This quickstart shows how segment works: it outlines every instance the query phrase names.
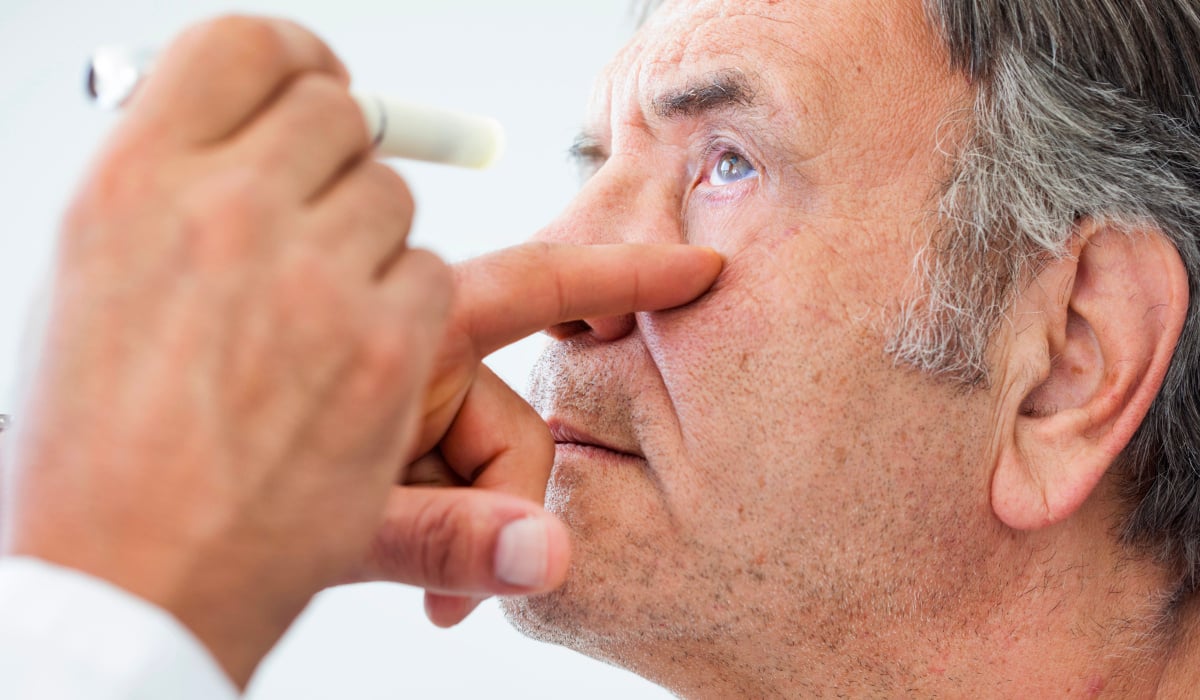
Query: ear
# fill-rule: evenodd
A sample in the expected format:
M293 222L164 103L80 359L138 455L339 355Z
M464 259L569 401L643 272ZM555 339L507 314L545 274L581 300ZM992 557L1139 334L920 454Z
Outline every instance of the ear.
M1009 527L1034 530L1063 521L1079 509L1138 428L1161 387L1184 322L1188 305L1188 278L1178 251L1160 231L1149 227L1140 229L1089 219L1081 222L1070 246L1070 255L1048 265L1018 297L997 373L1004 385L999 386L999 449L991 484L991 501L994 514Z

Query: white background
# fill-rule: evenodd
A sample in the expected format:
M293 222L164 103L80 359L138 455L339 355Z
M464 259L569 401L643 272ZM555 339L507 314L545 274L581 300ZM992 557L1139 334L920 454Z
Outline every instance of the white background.
M0 413L13 411L18 377L17 354L27 309L45 272L62 209L116 116L95 111L82 97L84 66L91 48L108 43L160 46L190 21L228 11L286 15L316 29L346 61L358 87L496 116L505 124L510 144L505 160L491 172L476 173L410 163L396 165L408 177L419 207L413 240L454 260L521 241L549 221L573 194L576 180L563 155L580 123L592 78L632 31L626 0L325 0L260 0L235 4L216 0L0 0ZM633 676L557 648L532 642L509 629L492 601L456 630L439 631L424 621L420 592L397 586L371 584L321 594L257 676L249 696L255 700L318 698L663 698L668 694ZM521 389L541 341L532 339L494 356L490 362L509 383ZM70 439L70 426L63 426L63 439Z

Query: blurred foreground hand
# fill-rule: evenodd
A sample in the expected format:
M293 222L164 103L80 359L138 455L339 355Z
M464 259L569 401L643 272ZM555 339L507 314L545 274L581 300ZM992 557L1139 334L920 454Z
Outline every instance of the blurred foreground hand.
M341 63L318 38L290 22L234 17L187 30L164 54L101 155L63 223L50 307L30 393L6 446L8 480L3 511L6 553L31 555L102 577L171 612L197 635L240 686L317 590L352 577L388 578L429 588L431 618L445 625L460 620L480 596L543 591L562 583L569 557L566 532L541 506L554 446L538 416L480 363L486 353L546 326L584 316L677 306L707 290L721 265L715 252L681 246L517 247L450 270L432 254L405 247L414 205L396 173L370 158L368 137ZM431 461L474 489L435 489L398 485L412 461L421 474Z

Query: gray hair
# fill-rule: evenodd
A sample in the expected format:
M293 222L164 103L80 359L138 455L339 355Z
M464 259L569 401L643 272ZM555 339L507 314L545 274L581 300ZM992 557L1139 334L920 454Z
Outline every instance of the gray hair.
M1162 388L1144 420L1116 464L1129 510L1120 533L1125 543L1147 549L1178 575L1180 596L1195 591L1200 578L1200 197L1200 21L1195 0L926 0L930 14L942 31L952 60L978 87L971 134L957 155L939 205L941 224L919 261L924 294L907 308L888 349L898 361L970 386L987 385L986 350L1014 297L1046 261L1063 257L1080 217L1091 217L1129 228L1150 225L1165 234L1177 248L1189 277L1190 301L1184 328Z
M920 292L904 306L886 350L895 360L971 389L989 386L987 351L1014 298L1048 261L1062 258L1082 216L1103 220L1125 228L1152 226L1175 244L1189 276L1190 302L1184 328L1161 391L1117 464L1129 510L1119 532L1123 542L1151 553L1178 576L1178 596L1192 593L1200 583L1200 200L1200 16L1196 0L925 0L931 22L941 32L954 67L968 75L977 91L968 137L951 156L951 175L940 191L935 232L916 261ZM662 0L641 0L634 12L645 18Z

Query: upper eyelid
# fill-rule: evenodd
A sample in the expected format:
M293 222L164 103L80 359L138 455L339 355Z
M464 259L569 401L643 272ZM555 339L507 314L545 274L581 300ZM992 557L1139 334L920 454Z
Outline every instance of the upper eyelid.
M731 142L728 138L720 137L713 137L708 140L701 152L699 163L700 175L705 176L713 158L728 153L732 153L748 162L755 171L762 171L758 158L747 155L747 149L740 145Z
M578 135L567 151L568 158L580 168L597 168L609 159L608 149L596 138L586 133Z

